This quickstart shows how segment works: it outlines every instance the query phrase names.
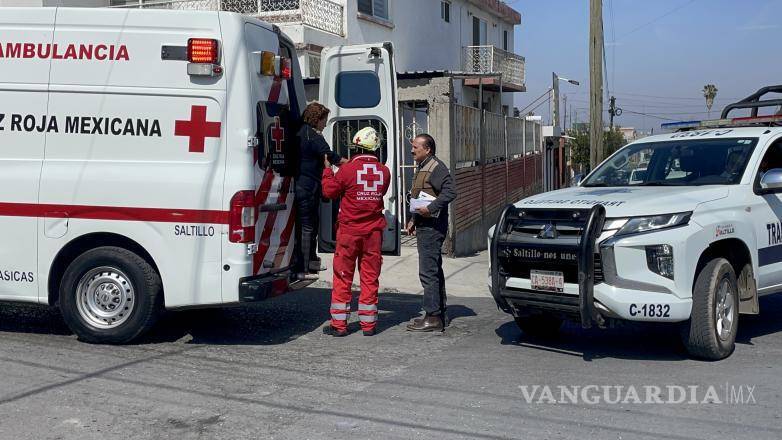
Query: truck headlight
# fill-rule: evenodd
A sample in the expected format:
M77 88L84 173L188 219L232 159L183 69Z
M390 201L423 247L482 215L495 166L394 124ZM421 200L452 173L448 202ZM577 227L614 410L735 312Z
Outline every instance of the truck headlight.
M674 259L672 246L665 244L645 246L647 263L649 270L657 274L672 280L674 279Z
M685 225L689 222L692 212L685 212L681 213L677 213L643 217L637 217L628 219L627 223L617 232L617 235L625 235L637 233L657 230Z

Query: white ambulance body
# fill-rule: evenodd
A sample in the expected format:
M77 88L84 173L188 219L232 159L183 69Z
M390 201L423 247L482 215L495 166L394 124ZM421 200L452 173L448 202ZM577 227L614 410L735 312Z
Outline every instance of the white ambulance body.
M71 329L85 341L117 343L131 341L150 327L160 309L212 305L261 300L287 291L295 242L294 181L298 146L294 138L305 103L303 83L292 43L273 26L242 15L230 13L121 9L1 8L0 21L0 300L58 305ZM396 152L391 48L350 48L360 70L378 72L383 97L364 113L375 116L390 132L387 164L393 168ZM396 196L388 196L390 230L396 230ZM343 109L332 107L331 117L344 120ZM394 240L389 252L399 249Z

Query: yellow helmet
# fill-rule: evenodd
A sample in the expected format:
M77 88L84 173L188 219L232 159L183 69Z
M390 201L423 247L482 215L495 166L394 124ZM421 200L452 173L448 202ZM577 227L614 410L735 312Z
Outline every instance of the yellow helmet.
M379 142L379 138L376 130L369 126L360 130L354 135L353 140L353 144L356 146L369 151L374 151L377 149Z

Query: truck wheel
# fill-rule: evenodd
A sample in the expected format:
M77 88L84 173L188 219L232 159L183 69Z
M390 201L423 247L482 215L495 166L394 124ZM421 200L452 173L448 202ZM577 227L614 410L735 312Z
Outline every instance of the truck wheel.
M694 287L691 316L682 329L682 339L687 350L692 356L709 360L717 360L725 358L734 351L738 324L738 310L739 304L738 287L735 272L727 259L717 258L710 261L699 273Z
M549 338L557 335L563 322L561 318L545 313L543 314L533 315L522 317L516 317L515 321L518 327L526 334L533 337L544 338Z
M153 325L159 314L162 285L158 272L143 259L131 251L117 247L99 247L83 253L72 262L65 271L60 288L60 306L63 317L68 326L83 342L121 344L130 342L141 335Z

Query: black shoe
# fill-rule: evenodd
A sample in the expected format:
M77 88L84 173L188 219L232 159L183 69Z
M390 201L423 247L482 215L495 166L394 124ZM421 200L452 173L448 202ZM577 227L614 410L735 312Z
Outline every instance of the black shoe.
M308 270L311 273L317 273L321 271L325 271L327 269L326 268L322 266L320 261L312 261L309 263Z
M444 331L443 321L440 316L427 316L422 319L416 319L411 323L407 325L407 330L414 332L421 332Z
M338 330L331 326L332 325L328 325L324 327L323 328L323 334L332 336L337 337L342 337L347 336L348 333L347 330Z
M372 330L363 330L363 335L366 336L373 336L376 334L376 330L374 329L370 329Z

